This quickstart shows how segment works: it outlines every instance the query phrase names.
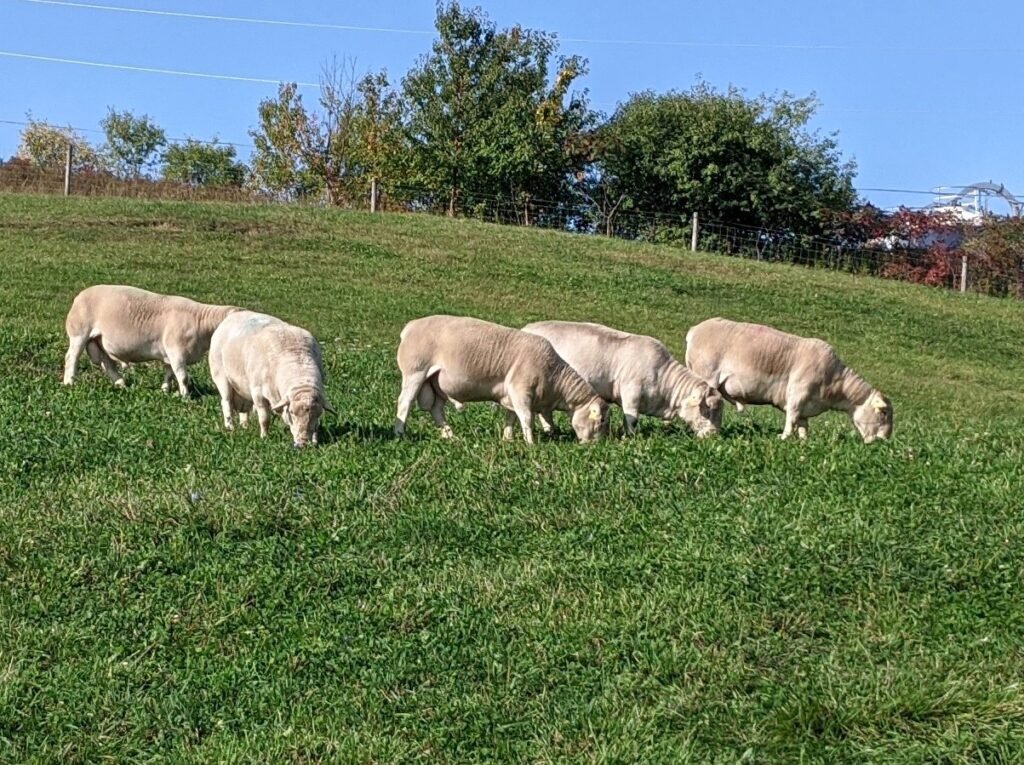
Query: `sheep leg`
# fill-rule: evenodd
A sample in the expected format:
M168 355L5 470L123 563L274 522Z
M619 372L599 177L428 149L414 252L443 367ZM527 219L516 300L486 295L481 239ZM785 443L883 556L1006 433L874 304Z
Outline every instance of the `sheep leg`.
M798 438L805 441L808 436L808 418L802 417L796 421Z
M512 441L514 438L514 427L517 422L517 413L513 410L509 409L505 411L505 425L502 432L502 437L504 441Z
M69 348L66 354L65 359L63 385L72 385L74 381L76 371L77 361L79 357L85 349L89 339L88 334L84 335L74 336L69 337Z
M224 428L229 431L234 430L233 418L232 420L233 411L230 398L230 395L221 395L221 402L222 417Z
M403 376L402 388L398 399L396 419L394 425L394 433L399 436L404 434L409 412L412 405L417 399L421 390L424 386L427 376L425 372L417 373Z
M102 347L98 339L92 339L87 342L86 348L91 360L102 368L116 387L125 387L126 384L118 366Z
M210 360L210 366L211 376L220 398L223 422L225 429L229 431L233 429L232 415L233 411L233 402L238 401L238 396L233 390L224 372L219 358L211 355ZM169 393L169 382L165 378L166 389Z
M445 399L435 394L431 388L430 392L433 399L429 407L430 412L436 424L441 430L441 437L445 439L454 439L454 433L450 425L446 422L445 413ZM424 386L423 391L425 391L431 386Z
M260 429L260 434L261 438L267 437L269 433L269 428L272 417L272 413L268 401L262 400L254 404Z
M244 428L248 427L252 406L251 402L244 399L236 394L232 394L231 401L232 408L236 411L240 427Z
M533 430L533 412L528 409L520 409L516 411L526 442L532 445L535 441Z
M187 367L183 358L175 356L169 359L169 364L178 385L179 392L182 398L189 398L190 394L188 386L188 378Z
M525 439L528 444L534 444L533 421L534 415L532 403L528 394L517 393L513 392L509 397L511 406L520 423L523 433Z
M164 365L164 379L161 388L164 393L169 393L171 389L171 383L174 379L174 373L172 367L166 363Z
M630 436L635 434L637 426L639 414L639 404L640 394L638 390L623 390L621 397L621 406L623 411L625 424L625 435Z
M787 439L792 435L794 428L798 427L798 422L801 420L800 409L799 405L787 404L786 411L786 418L783 432L778 436L783 440Z
M556 435L558 431L553 419L553 413L552 409L547 411L538 413L537 416L542 428L543 432L548 435Z

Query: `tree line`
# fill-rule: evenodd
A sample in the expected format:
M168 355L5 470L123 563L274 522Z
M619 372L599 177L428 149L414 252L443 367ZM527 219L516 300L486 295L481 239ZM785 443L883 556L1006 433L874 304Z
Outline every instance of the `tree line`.
M843 159L834 135L822 135L807 128L818 104L813 96L798 98L786 93L748 97L736 88L720 90L701 80L687 90L631 95L608 116L593 110L579 80L588 72L585 58L560 53L555 35L521 27L499 28L482 10L444 1L437 6L436 35L431 47L396 84L382 70L357 77L352 62L334 60L323 66L318 101L307 104L295 83L282 84L274 97L261 101L251 138L255 147L247 165L238 160L236 146L195 140L172 143L150 117L111 109L101 124L106 141L96 148L74 131L29 119L15 160L41 166L63 165L66 144L74 144L76 170L106 173L125 180L159 179L190 184L237 186L279 199L309 199L337 205L364 205L374 187L387 205L543 225L556 218L560 227L636 237L667 236L695 211L722 222L785 229L808 235L827 235L837 216L855 209L854 163ZM655 212L668 217L657 233L639 212Z

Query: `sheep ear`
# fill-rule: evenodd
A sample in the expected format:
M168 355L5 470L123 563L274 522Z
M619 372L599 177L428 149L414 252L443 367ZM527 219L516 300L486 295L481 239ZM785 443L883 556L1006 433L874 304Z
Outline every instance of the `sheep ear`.
M272 404L271 408L274 413L279 414L286 408L289 402L286 398L281 400L277 404Z
M599 405L593 404L590 408L588 413L589 419L596 421L600 419L601 415L601 411Z
M335 416L338 416L336 411L328 400L325 400L324 407L324 411L329 413Z
M874 393L871 403L871 406L877 411L883 411L889 407L885 400L880 393L876 392Z
M700 390L696 390L692 392L687 401L687 404L693 406L699 406L703 397Z

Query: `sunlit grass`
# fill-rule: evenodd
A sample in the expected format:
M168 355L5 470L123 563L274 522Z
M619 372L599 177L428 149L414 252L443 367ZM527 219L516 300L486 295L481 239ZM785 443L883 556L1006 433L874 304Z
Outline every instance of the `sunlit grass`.
M1024 310L1017 304L831 273L756 264L662 248L414 216L375 216L306 209L0 197L0 695L0 761L457 762L1015 762L1024 757L1024 607L1021 596L1024 466ZM679 354L689 325L713 315L764 322L831 340L848 362L895 401L896 439L866 448L841 414L814 419L807 444L780 442L781 414L728 412L722 438L696 441L681 428L644 420L638 438L589 446L543 438L535 448L499 441L503 417L486 405L449 416L459 440L442 443L426 413L414 412L406 441L389 435L400 378L393 359L399 330L409 318L442 311L477 315L516 326L541 318L589 319L660 337ZM132 368L127 391L114 390L98 370L84 368L74 388L59 386L65 311L79 288L100 282L120 282L268 311L313 330L325 348L329 394L340 416L324 420L324 445L296 454L280 425L262 442L255 432L223 433L205 364L192 369L204 396L187 403L160 393L158 368Z

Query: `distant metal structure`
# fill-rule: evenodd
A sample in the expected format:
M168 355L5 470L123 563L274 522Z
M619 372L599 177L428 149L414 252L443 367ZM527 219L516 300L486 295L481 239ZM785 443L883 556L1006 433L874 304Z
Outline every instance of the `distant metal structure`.
M936 196L931 208L935 210L952 212L967 221L978 221L989 213L989 198L996 197L1002 199L1008 204L1014 217L1020 217L1024 209L1024 202L1018 199L1002 184L995 184L991 182L979 182L965 186L958 190L954 190L944 187L933 189Z

